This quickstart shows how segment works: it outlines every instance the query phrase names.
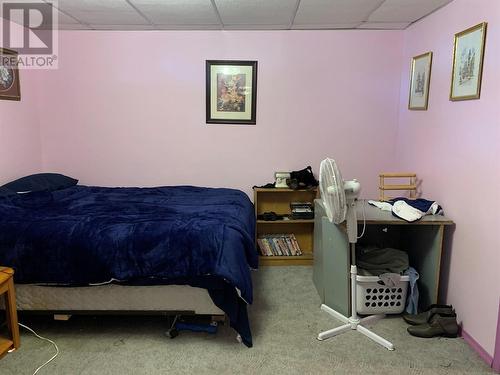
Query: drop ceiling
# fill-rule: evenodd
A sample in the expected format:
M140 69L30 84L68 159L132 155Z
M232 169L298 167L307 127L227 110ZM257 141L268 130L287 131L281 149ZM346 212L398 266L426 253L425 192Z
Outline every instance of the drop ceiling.
M68 30L194 30L263 30L312 29L404 29L409 25L451 2L453 0L58 0L57 6L59 17L59 29Z

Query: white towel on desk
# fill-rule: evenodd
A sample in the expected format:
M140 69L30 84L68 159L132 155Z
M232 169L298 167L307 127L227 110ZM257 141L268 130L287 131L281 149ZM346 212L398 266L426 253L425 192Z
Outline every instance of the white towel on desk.
M377 207L385 211L392 211L392 206L390 203L382 201L369 200L368 203Z
M426 215L431 215L441 213L442 215L442 209L435 200L428 208L426 212L422 211L415 207L414 207L404 200L400 200L388 202L369 200L368 203L375 206L380 209L386 211L392 211L394 215L408 222L412 222L416 221L420 219ZM420 199L420 201L431 203L431 201ZM420 208L423 205L419 205Z

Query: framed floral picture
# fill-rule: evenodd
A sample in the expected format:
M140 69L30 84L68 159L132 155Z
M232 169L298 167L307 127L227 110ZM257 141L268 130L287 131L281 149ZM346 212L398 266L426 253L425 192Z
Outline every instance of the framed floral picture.
M17 65L17 52L9 49L0 48L0 99L7 100L14 100L19 101L21 98L19 72Z
M428 106L430 80L432 61L432 52L428 52L412 58L410 81L410 88L408 108L411 110L427 110Z
M474 99L479 99L480 95L485 44L487 24L488 23L484 22L454 35L454 41L453 62L450 95L450 100L454 101Z
M257 72L257 61L210 60L206 60L206 123L213 124L256 124Z

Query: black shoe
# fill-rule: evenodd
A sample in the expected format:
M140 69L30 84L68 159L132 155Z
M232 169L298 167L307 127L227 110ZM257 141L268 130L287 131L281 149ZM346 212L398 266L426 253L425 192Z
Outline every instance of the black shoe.
M272 211L270 212L265 212L257 217L259 221L260 220L271 221L276 221L281 220L283 219L283 215L279 215Z
M431 318L436 314L453 314L454 312L452 305L446 305L432 304L426 311L419 314L413 315L403 315L403 319L409 324L413 325L417 325L424 324L430 321Z
M431 318L429 322L421 325L408 327L407 330L410 334L417 337L426 338L430 338L438 336L456 338L458 334L458 325L456 319L456 313L450 314L436 314Z

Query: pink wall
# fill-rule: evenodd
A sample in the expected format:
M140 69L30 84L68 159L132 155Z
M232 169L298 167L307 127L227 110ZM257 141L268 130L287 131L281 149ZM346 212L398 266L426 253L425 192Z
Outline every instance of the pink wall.
M500 204L496 199L500 186L498 169L500 132L500 2L484 0L457 0L402 32L396 31L126 32L60 32L59 71L22 72L22 103L0 101L0 183L38 170L57 171L77 177L85 184L108 185L169 185L186 184L236 187L250 193L252 185L271 181L274 170L292 170L311 164L316 170L322 157L333 156L338 160L345 177L356 177L362 181L365 197L377 196L377 174L383 170L415 170L422 179L424 196L440 201L457 224L450 260L447 301L455 305L465 330L493 357L500 288L500 242L496 232ZM259 61L257 126L205 125L204 63L205 59L254 59ZM481 100L454 102L448 101L451 67L453 34L482 21L489 21L482 94ZM411 57L430 50L434 51L429 111L407 111L408 69Z
M457 0L407 29L405 36L401 91L398 145L398 157L400 168L416 171L423 181L423 192L425 197L436 199L443 205L448 216L457 222L450 259L447 301L454 305L467 333L480 343L489 354L493 355L498 312L498 303L500 292L500 239L498 232L500 177L498 163L500 156L500 2L487 0ZM481 99L469 101L451 102L448 98L449 94L452 60L453 34L486 20L488 27ZM429 51L434 51L430 88L429 111L407 111L409 66L411 57Z
M23 99L21 103L0 101L0 182L39 170L62 172L77 177L85 184L110 185L169 185L186 184L236 187L250 193L252 185L271 181L274 170L291 170L311 164L316 170L322 157L333 156L338 160L345 177L358 177L362 182L365 196L377 196L377 174L383 170L414 170L423 179L424 196L439 200L457 224L450 261L447 300L455 305L466 331L492 355L498 309L500 252L496 224L500 205L495 199L500 187L499 160L500 120L500 3L486 0L457 0L403 32L392 31L128 32L61 32L59 70L22 73ZM254 59L259 61L257 126L205 125L204 63L205 59ZM488 38L481 100L451 103L448 99L453 33L485 20L489 22ZM434 52L429 111L407 111L408 68L411 57L429 50Z
M253 184L263 184L272 180L274 171L299 169L309 164L317 170L321 159L329 155L337 159L345 176L360 178L366 196L376 195L378 173L393 165L396 140L400 78L399 74L402 46L402 31L304 31L114 32L61 32L59 69L42 74L40 89L40 112L44 169L66 173L79 178L83 184L116 185L169 185L186 184L235 187L250 193ZM205 125L205 59L258 59L257 126Z
M0 100L0 185L13 179L21 176L39 171L41 164L40 131L38 118L37 107L36 89L37 85L37 73L32 71L20 71L21 93L21 101L14 101ZM0 41L1 39L1 29L0 31Z

